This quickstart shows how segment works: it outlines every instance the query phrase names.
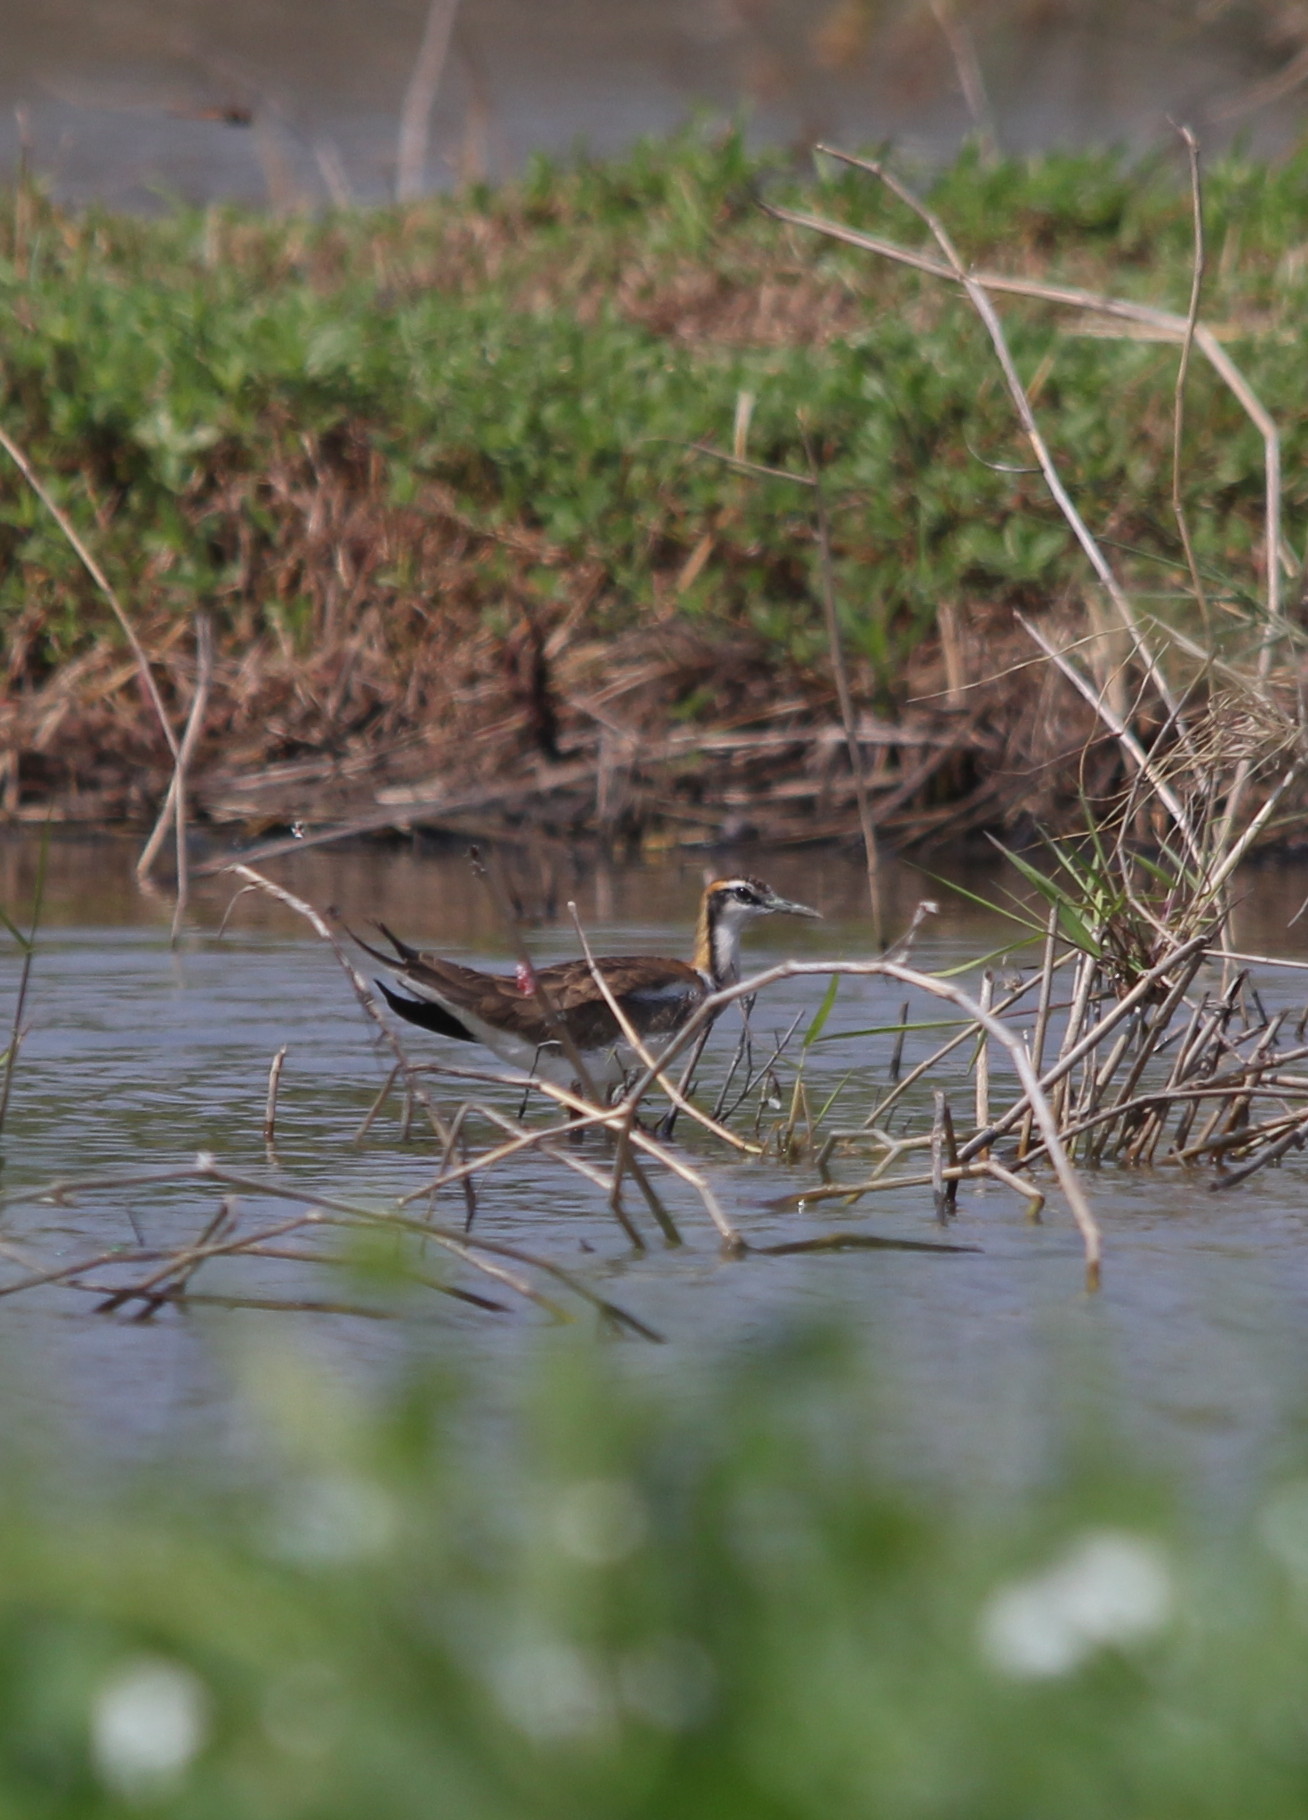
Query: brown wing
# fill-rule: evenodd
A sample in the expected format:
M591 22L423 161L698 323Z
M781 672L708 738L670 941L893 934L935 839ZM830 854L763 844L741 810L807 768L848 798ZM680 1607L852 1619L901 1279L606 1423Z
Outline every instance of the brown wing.
M583 1050L606 1047L622 1040L620 1029L585 961L564 962L538 970L536 978L541 994L523 988L516 976L482 973L438 957L423 955L406 965L402 977L415 991L434 991L444 1003L537 1046L548 1044L555 1037L542 998L565 1023L575 1043ZM619 1005L639 1033L656 1040L676 1030L706 994L702 976L680 962L639 957L608 957L597 961Z
M675 1032L704 998L707 990L701 975L688 965L675 960L636 956L598 958L596 964L620 1007L640 1037L658 1041ZM580 1048L603 1047L621 1040L621 1032L586 962L572 961L541 969L536 977ZM536 1006L536 1000L530 996L521 1001ZM516 981L507 983L517 992Z
M479 971L430 953L420 953L379 925L397 953L394 959L361 942L368 953L392 966L406 986L422 998L539 1047L557 1041L540 998L516 976ZM696 970L676 960L636 956L597 959L614 996L639 1033L657 1040L677 1030L707 993L703 978ZM578 959L538 969L535 977L554 1012L564 1019L574 1040L581 1049L602 1048L621 1041L621 1032L586 962Z

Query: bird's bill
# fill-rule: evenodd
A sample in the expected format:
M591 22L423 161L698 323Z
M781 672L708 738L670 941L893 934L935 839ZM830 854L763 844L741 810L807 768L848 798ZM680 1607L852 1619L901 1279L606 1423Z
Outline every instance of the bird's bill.
M819 910L801 903L782 898L773 893L763 906L768 913L778 914L788 914L808 918L822 920L822 914Z

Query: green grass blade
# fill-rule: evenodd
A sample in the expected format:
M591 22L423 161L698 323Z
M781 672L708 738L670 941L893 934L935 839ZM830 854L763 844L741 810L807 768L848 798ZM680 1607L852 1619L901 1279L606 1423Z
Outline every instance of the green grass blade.
M819 1039L835 1004L839 985L840 976L833 973L823 998L802 1041L802 1048L806 1050Z

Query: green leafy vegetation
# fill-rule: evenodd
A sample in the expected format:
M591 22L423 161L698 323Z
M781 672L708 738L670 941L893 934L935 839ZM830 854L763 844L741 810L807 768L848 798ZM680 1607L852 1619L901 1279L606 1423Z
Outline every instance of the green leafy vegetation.
M966 826L1002 825L1020 797L1085 744L1087 719L1021 716L1030 680L1003 681L1031 653L1012 611L1080 610L1093 591L1088 568L1031 460L981 325L952 287L769 218L760 201L784 202L916 246L921 225L866 174L825 164L810 174L728 138L688 135L608 163L537 164L517 183L403 207L275 219L220 207L144 220L61 211L28 186L0 214L3 420L118 585L180 715L191 692L191 628L200 610L212 619L221 656L196 768L257 769L288 760L392 764L381 782L433 775L484 784L492 735L496 760L582 749L597 723L576 701L603 687L625 727L659 737L675 722L746 727L785 703L825 716L832 692L815 526L805 436L823 473L839 625L856 697L887 715L993 681L959 750L903 813L966 800ZM1031 300L1002 299L1009 340L1061 473L1141 606L1242 661L1259 633L1264 454L1256 430L1202 361L1191 363L1181 481L1207 617L1194 606L1170 493L1177 345L1117 335ZM30 803L69 785L50 752L53 724L86 801L118 815L159 794L160 740L124 680L121 633L51 518L9 467L0 470L0 632L17 694L12 791ZM970 261L1183 311L1191 280L1191 199L1177 162L1079 152L983 166L969 156L935 177L930 198ZM1202 311L1284 429L1286 560L1303 545L1308 417L1299 371L1308 264L1296 239L1308 185L1308 153L1269 168L1231 157L1207 173L1209 267Z
M747 445L752 460L803 471L797 411L808 412L829 475L848 635L889 689L894 658L931 628L941 598L1043 598L1080 572L1061 523L1036 480L984 465L1024 458L977 326L953 301L856 253L782 231L756 208L758 189L905 240L917 230L865 177L848 173L801 180L728 142L685 139L607 165L537 166L518 184L414 207L280 222L220 209L148 221L63 213L34 196L6 211L0 239L6 421L142 608L189 612L203 603L247 624L270 606L257 584L259 551L287 536L284 476L310 462L345 471L379 513L440 484L478 525L540 534L546 582L584 561L600 566L605 622L617 624L660 604L705 532L714 545L681 610L754 626L779 654L807 663L819 652L812 537L802 496L687 455L693 441L729 448L739 394L753 398ZM968 157L938 178L932 200L969 256L1182 308L1190 279L1189 203L1175 171L1106 154L1055 154L985 170ZM1025 305L1010 308L1015 351L1088 518L1159 562L1152 585L1170 584L1178 549L1166 493L1175 349L1065 334L1066 321ZM1292 477L1305 432L1299 349L1306 274L1296 249L1308 164L1302 157L1270 170L1228 162L1207 177L1212 268L1204 314L1229 332L1254 383L1285 423ZM1220 593L1256 538L1261 485L1258 442L1228 399L1196 370L1187 476L1199 554ZM5 619L41 608L47 662L69 656L88 635L91 608L69 554L12 476L4 487ZM1290 497L1292 543L1305 501ZM299 578L311 600L322 578Z

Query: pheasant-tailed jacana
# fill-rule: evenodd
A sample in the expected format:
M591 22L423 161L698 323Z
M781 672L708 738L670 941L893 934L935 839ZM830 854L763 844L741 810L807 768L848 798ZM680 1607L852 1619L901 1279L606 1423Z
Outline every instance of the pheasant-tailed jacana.
M585 959L510 974L488 973L412 948L379 923L395 954L388 955L361 942L368 953L388 966L413 996L405 996L378 982L389 1005L404 1019L449 1038L482 1043L504 1062L563 1086L574 1084L576 1072L545 1005L561 1019L596 1085L616 1085L636 1061ZM693 961L651 956L597 957L595 964L634 1031L656 1050L682 1026L709 994L739 980L739 944L743 929L757 918L778 913L817 918L821 912L781 897L760 879L740 876L714 880L702 894Z

